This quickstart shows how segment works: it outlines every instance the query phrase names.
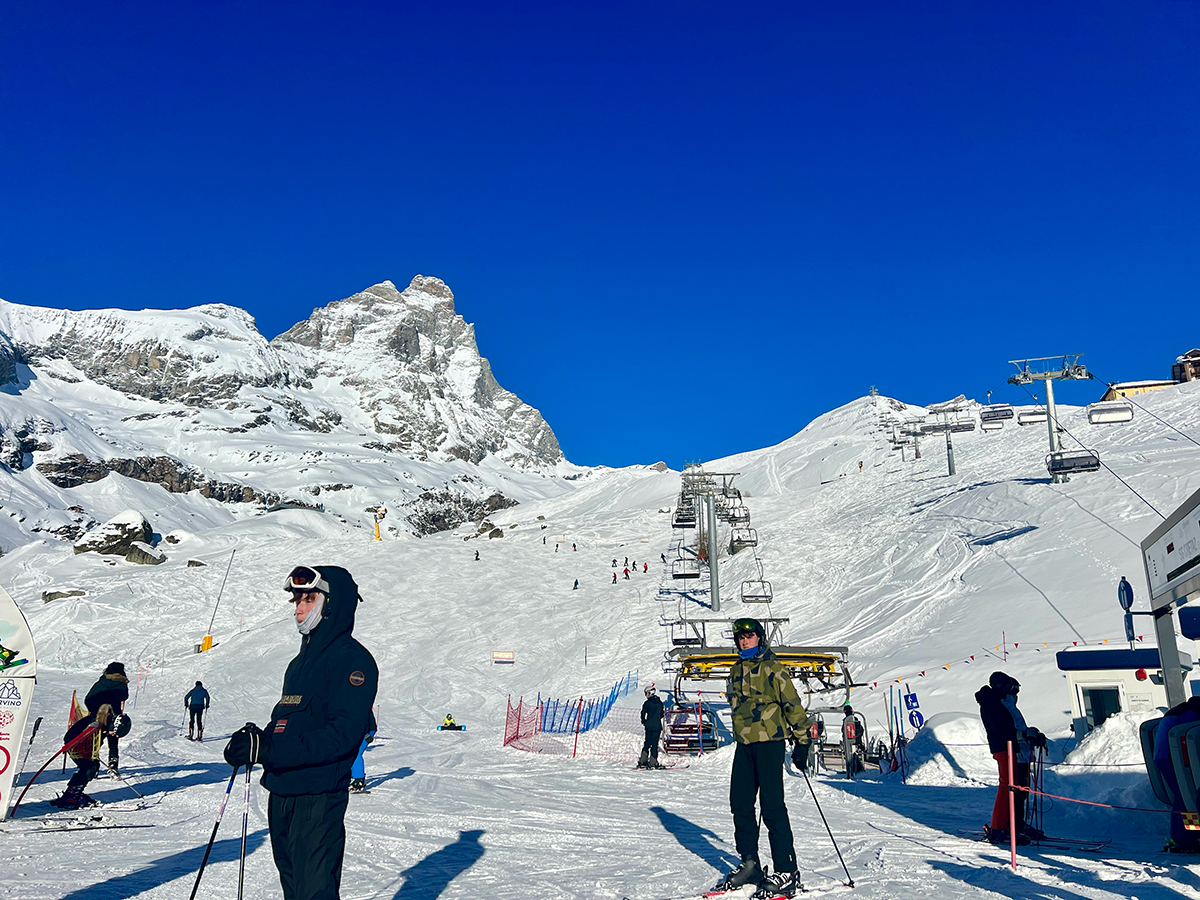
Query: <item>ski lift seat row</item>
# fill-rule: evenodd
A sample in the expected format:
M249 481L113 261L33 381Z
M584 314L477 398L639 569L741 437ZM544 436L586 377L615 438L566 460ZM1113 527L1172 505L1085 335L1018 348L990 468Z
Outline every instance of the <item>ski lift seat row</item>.
M1017 421L1019 426L1042 424L1046 423L1048 419L1048 412L1044 409L1038 410L1026 410L1019 413L1017 417Z
M998 420L981 420L980 425L982 432L995 432L1003 429L1003 422Z
M1048 472L1052 475L1057 475L1096 471L1101 465L1099 456L1095 451L1083 450L1081 451L1065 451L1058 454L1051 454L1046 457L1046 465Z
M676 559L672 565L672 579L698 579L700 576L700 564L699 560L691 559Z
M742 582L741 591L741 599L743 603L771 603L773 594L770 581L762 580L747 580Z
M731 545L744 547L749 546L757 546L757 534L755 529L746 527L748 528L736 528L732 530L731 537Z
M1087 408L1087 412L1089 424L1122 424L1131 421L1134 417L1134 410L1132 404L1126 400L1119 400L1115 401L1106 401L1090 404Z
M992 422L1002 422L1014 418L1014 412L1011 404L993 404L985 406L980 409L980 419L981 423Z

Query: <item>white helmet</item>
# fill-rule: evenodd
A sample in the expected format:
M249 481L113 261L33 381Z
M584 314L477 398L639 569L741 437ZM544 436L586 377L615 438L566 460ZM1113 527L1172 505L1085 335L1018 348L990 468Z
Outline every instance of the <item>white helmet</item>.
M655 695L656 691L655 686L652 684L645 688L644 694L647 698L651 696Z

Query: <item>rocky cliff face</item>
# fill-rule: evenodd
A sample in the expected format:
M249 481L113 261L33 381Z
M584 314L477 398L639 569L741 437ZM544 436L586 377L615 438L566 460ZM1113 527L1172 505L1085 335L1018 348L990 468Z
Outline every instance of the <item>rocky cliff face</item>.
M275 427L327 433L338 428L373 431L374 444L417 460L464 460L476 463L493 453L519 470L552 466L563 458L556 437L538 412L498 385L486 359L480 358L472 327L455 313L453 293L440 279L417 276L403 293L388 281L314 311L312 316L269 343L258 331L250 314L220 303L173 311L70 311L20 306L0 300L0 385L16 380L18 361L67 382L91 381L131 397L142 398L176 408L164 415L182 415L177 406L245 413L226 433ZM17 441L5 450L15 463L30 450Z
M321 309L271 342L286 357L300 361L306 376L329 375L355 390L375 432L388 436L388 443L408 455L457 458L475 463L494 453L518 468L563 459L556 437L538 412L496 383L487 360L479 355L473 327L455 312L453 293L441 280L418 275L402 293L389 280Z

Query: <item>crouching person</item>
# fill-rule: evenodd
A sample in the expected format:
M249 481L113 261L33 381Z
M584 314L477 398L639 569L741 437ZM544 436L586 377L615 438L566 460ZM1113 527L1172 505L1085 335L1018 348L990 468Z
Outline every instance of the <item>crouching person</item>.
M367 732L379 677L373 656L351 636L357 604L362 600L350 572L337 566L297 567L287 577L284 587L290 593L301 638L300 650L285 672L281 697L265 730L249 723L233 735L225 749L225 761L234 766L263 765L262 785L269 791L268 820L273 852L285 900L338 900L345 843L344 819L353 764L363 735Z

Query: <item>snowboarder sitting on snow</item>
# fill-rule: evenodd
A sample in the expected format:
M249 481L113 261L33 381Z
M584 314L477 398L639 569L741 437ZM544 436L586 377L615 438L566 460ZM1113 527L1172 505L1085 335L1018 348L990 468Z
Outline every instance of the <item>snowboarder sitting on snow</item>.
M739 657L732 665L725 692L731 707L733 728L737 744L731 772L730 804L734 819L736 848L743 862L723 880L726 891L747 884L763 885L754 896L791 897L801 889L792 831L784 799L783 768L786 740L792 741L792 763L802 771L807 765L809 720L790 676L766 645L765 630L759 621L747 618L734 621L733 634ZM758 860L759 827L755 811L756 795L761 805L762 821L767 825L775 871L767 877Z
M452 715L447 714L444 719L441 728L444 730L462 730L461 726L457 725Z
M197 680L194 688L185 695L184 704L189 713L189 721L188 740L203 741L203 713L209 707L210 697L200 680ZM198 737L194 734L198 728Z
M291 593L296 624L301 636L300 651L285 671L281 696L264 731L251 722L234 734L223 752L227 762L234 767L263 765L262 785L269 791L268 820L272 849L285 900L338 897L345 846L345 815L352 764L368 727L378 684L378 669L371 653L351 636L360 597L357 584L346 569L334 566L297 566L285 580L284 589Z
M367 732L364 736L351 770L350 792L365 792L365 767L364 754L369 744L374 740L377 730L377 724L372 710L371 712Z
M637 764L637 768L664 768L658 759L658 749L663 727L664 706L653 684L646 688L644 692L646 699L641 709L640 718L645 730L645 739Z
M94 734L79 740L69 752L78 767L62 796L50 801L51 805L65 809L76 809L95 802L82 791L100 770L99 753L101 736L108 737L111 766L116 770L118 728L128 731L128 718L121 715L121 707L128 697L128 682L122 662L112 662L84 699L87 714L72 724L64 737L64 744L69 744L94 725L97 729Z
M975 694L993 758L998 762L999 784L990 824L985 829L990 841L1002 844L1010 843L1008 761L1008 741L1013 743L1013 782L1015 786L1028 787L1030 782L1030 764L1034 748L1046 748L1046 738L1038 729L1027 726L1015 703L1021 686L1013 677L998 671L990 675L989 682ZM1013 791L1018 844L1028 844L1032 838L1045 836L1024 823L1024 812L1028 792Z

